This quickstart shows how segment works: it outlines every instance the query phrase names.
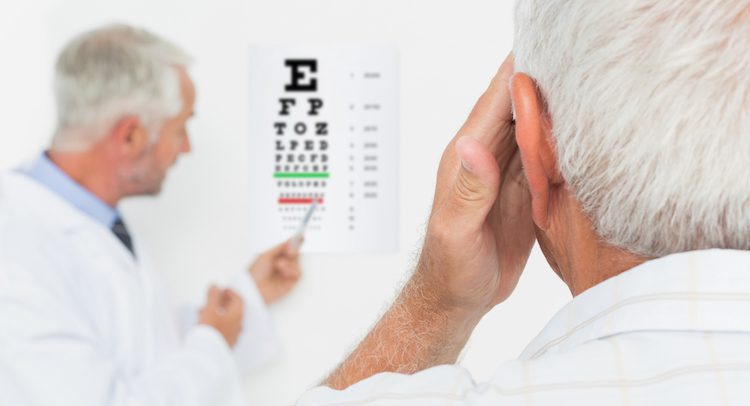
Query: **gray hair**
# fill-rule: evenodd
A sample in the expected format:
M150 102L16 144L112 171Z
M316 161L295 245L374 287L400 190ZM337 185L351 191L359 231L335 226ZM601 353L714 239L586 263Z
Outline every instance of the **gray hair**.
M560 171L602 240L632 253L653 257L690 250L710 248L750 249L750 0L697 0L675 1L652 0L519 0L516 5L514 46L516 70L533 77L546 100Z
M61 52L57 60L54 85L57 108L57 126L52 143L52 149L85 150L103 136L119 119L131 115L139 117L148 130L153 141L157 135L158 128L165 119L178 114L182 104L177 67L186 68L191 62L190 57L177 46L145 30L122 25L111 25L82 34L71 41Z

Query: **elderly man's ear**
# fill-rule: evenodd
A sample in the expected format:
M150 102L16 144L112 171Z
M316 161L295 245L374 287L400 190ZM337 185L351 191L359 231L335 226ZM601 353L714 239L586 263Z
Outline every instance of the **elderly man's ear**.
M524 73L516 73L511 80L511 91L515 112L516 138L532 199L532 215L534 223L541 229L546 230L549 226L549 210L552 203L550 199L551 193L554 189L561 186L564 182L558 168L556 156L551 137L551 124L545 107L545 103L533 79Z
M117 122L111 130L109 138L113 141L116 146L119 156L125 157L129 159L139 158L148 148L150 144L148 135L137 117L133 116L129 116L121 119Z

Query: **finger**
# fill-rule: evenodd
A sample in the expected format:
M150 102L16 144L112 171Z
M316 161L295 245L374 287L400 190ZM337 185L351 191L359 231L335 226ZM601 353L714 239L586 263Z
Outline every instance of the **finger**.
M513 123L512 102L509 85L514 69L513 53L510 53L502 64L493 78L489 86L476 103L460 132L461 135L469 135L476 138L494 151L496 146L504 140L498 140L496 136Z
M230 288L225 288L222 293L224 300L224 304L228 306L232 304L239 302L241 305L242 301L242 297L234 290Z
M227 315L231 317L233 316L242 315L243 305L243 301L240 295L231 289L226 289L224 292L226 302L225 303L224 308Z
M211 285L207 293L206 308L216 309L221 307L221 299L222 295L221 290L215 285Z
M452 188L446 202L446 208L449 212L445 214L443 218L453 225L452 229L471 231L478 231L485 222L486 218L496 199L499 189L500 171L496 160L487 148L477 140L471 137L462 137L457 141L455 146L457 155L461 163Z
M526 178L523 173L523 166L521 156L519 152L517 146L514 150L513 157L509 161L507 167L502 170L504 181L511 181L517 186L523 189L528 191L528 187Z
M224 289L221 289L221 293L220 298L221 296L220 304L222 308L226 308L232 300L232 298L231 294L232 290L228 288Z
M275 246L264 253L262 255L266 257L272 259L284 255L295 255L299 252L294 246L291 239L289 239Z
M283 278L288 279L295 279L299 277L300 273L299 265L298 261L286 259L287 258L280 258L276 263L276 268L279 273Z

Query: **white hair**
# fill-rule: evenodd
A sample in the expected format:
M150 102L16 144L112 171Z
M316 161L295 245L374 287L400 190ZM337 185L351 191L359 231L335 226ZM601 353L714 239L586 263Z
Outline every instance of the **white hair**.
M643 256L658 257L677 252L709 248L750 249L750 0L617 0L519 0L516 4L514 53L516 70L532 76L545 99L561 173L601 239L614 246Z
M190 57L177 46L147 31L123 25L112 25L85 33L72 40L61 52L57 60L54 84L57 107L57 127L52 144L52 149L77 150L86 149L103 136L119 120L127 116L137 116L149 131L152 141L157 136L158 128L166 118L177 115L182 107L182 102L177 68L186 68L191 62Z

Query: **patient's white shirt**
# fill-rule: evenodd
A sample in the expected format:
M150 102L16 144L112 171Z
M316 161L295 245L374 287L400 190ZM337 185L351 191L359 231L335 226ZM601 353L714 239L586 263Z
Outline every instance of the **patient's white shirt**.
M582 293L560 310L517 360L500 364L493 378L489 382L477 383L465 369L455 365L437 366L412 375L382 373L360 382L343 391L320 387L310 390L298 403L302 405L575 405L750 405L750 252L730 250L706 250L681 253L649 261L597 285Z

